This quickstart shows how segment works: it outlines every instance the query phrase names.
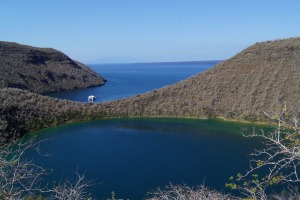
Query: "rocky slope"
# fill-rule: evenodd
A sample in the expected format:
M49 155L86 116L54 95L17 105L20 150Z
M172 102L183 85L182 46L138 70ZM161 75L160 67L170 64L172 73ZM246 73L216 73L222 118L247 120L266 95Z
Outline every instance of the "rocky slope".
M33 92L43 94L65 90L81 88L103 85L105 81L102 77L85 65L71 59L63 53L51 48L39 48L8 42L0 42L0 88L10 87L24 89Z
M258 43L244 50L235 56L202 73L176 84L135 97L118 101L107 103L113 108L112 112L121 113L125 113L131 116L160 116L183 117L219 117L231 119L254 121L261 120L259 121L267 120L263 112L272 112L278 110L286 102L289 107L299 106L300 100L300 38L293 38L289 39Z

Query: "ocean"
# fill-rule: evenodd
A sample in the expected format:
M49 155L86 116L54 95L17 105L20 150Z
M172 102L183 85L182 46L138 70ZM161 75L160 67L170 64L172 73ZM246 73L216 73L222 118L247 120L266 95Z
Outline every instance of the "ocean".
M107 83L103 86L60 92L47 95L49 96L64 99L82 102L87 102L87 98L89 95L93 95L97 98L95 102L100 102L124 98L143 93L169 85L170 85L202 72L210 68L221 61L195 61L193 62L148 63L124 64L92 64L88 66L107 79Z

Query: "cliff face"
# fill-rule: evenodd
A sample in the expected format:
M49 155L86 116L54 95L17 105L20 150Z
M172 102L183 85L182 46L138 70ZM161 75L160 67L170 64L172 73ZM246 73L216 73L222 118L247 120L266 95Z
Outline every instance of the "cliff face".
M300 100L300 37L290 39L258 43L244 50L232 58L223 62L204 72L174 85L131 98L107 103L109 105L119 112L126 113L131 116L146 116L199 117L222 117L230 119L246 120L250 121L265 120L266 116L262 112L270 112L278 110L286 102L289 107L299 106Z
M10 87L23 89L42 94L72 89L83 88L102 85L106 82L102 77L85 65L71 59L64 54L54 49L48 48L39 48L8 42L0 42L0 88Z

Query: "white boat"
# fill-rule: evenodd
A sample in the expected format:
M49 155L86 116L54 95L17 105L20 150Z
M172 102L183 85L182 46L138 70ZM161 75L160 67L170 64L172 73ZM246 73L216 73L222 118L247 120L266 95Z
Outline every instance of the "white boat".
M91 96L88 96L88 101L94 101L96 98L97 97L93 95L89 95Z

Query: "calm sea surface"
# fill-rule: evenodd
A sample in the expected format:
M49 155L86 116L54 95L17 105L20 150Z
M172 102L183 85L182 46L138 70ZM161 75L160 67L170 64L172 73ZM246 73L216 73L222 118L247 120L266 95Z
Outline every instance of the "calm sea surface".
M124 64L88 65L94 70L103 76L108 81L105 86L61 92L52 94L48 96L83 102L87 102L87 97L92 94L96 96L97 98L96 102L100 102L128 97L150 91L151 90L156 89L175 83L204 71L217 64L220 61L200 61L198 62L189 62L167 63L154 63L132 64Z
M243 137L241 133L244 127L252 128L252 124L243 124L213 120L171 119L116 119L85 122L60 126L43 130L36 133L39 139L53 138L41 144L43 152L53 155L48 157L39 156L32 152L27 156L32 157L46 168L54 170L48 178L49 183L58 182L63 178L73 176L72 172L77 170L81 173L85 173L88 179L94 181L93 192L98 199L107 199L113 190L117 198L130 199L142 199L147 192L166 185L171 182L175 184L186 184L190 186L195 186L203 183L210 187L223 190L229 177L245 171L248 166L249 154L255 149L260 147L260 141ZM216 64L216 62L192 62L188 63L172 63L120 65L92 65L91 67L103 75L109 81L105 86L55 94L51 96L85 102L88 95L93 94L97 96L99 101L103 101L121 98L141 93L176 82L207 69Z

